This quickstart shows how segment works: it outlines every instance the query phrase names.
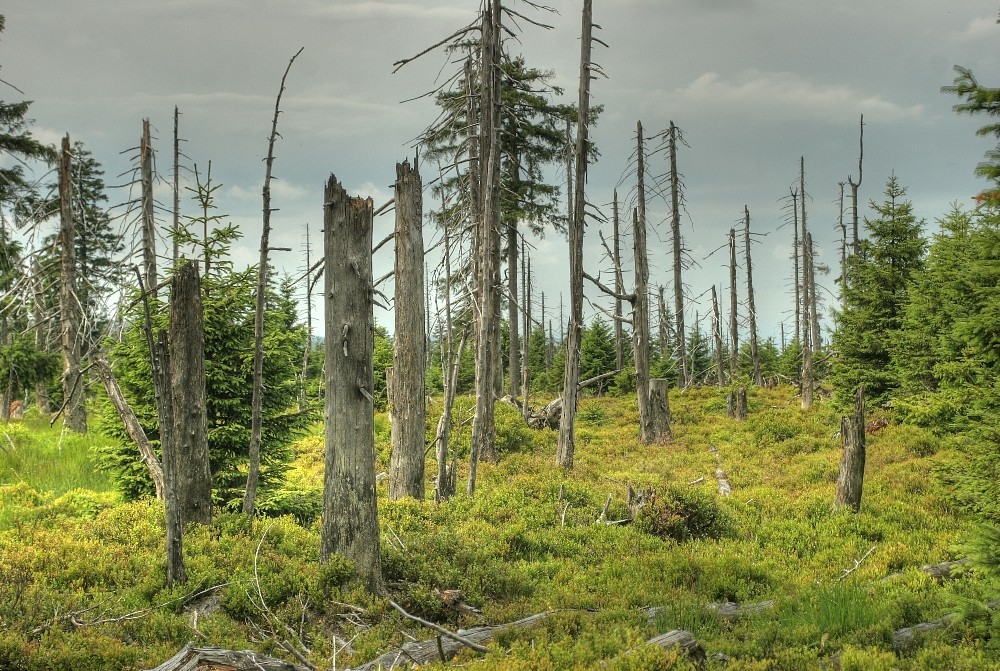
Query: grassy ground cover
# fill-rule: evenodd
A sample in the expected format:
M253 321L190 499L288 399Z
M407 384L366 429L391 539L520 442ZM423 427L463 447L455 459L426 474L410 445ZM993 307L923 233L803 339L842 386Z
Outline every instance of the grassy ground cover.
M1000 656L990 614L978 605L995 595L997 586L974 570L941 584L918 570L921 565L962 557L965 525L935 471L956 456L931 433L892 424L870 439L863 505L859 514L831 512L839 457L838 418L823 404L803 414L790 388L751 391L749 419L742 423L726 418L724 390L702 388L672 395L674 443L645 447L638 442L634 399L585 398L578 417L576 469L567 474L554 467L556 433L527 430L514 410L498 406L499 464L481 464L476 497L460 495L445 503L387 500L379 489L384 568L392 597L411 613L453 628L511 621L538 611L556 611L536 628L501 633L486 656L467 651L441 669L460 663L467 669L687 669L691 665L675 652L649 648L621 657L655 634L678 628L690 630L709 653L707 669L1000 669ZM169 590L164 585L163 511L154 501L123 503L85 458L96 439L63 439L41 428L10 425L0 455L0 669L148 669L188 642L287 656L276 641L293 641L317 667L345 669L429 632L402 618L386 602L351 586L349 565L318 565L318 525L308 504L297 518L255 519L220 513L211 527L192 529L184 541L190 584ZM322 438L318 434L299 441L289 496L317 497L322 483ZM964 617L899 655L892 648L893 631L955 612ZM606 521L626 520L628 486L656 493L634 523L597 523L610 495ZM731 622L708 606L722 602L765 603L774 605ZM482 615L462 614L446 605L437 593L457 589ZM388 422L380 416L376 424L378 462L388 466ZM718 458L734 490L730 497L719 497L715 476ZM468 423L455 436L460 458L468 448ZM460 399L457 423L471 414L471 399ZM72 451L75 467L51 465Z

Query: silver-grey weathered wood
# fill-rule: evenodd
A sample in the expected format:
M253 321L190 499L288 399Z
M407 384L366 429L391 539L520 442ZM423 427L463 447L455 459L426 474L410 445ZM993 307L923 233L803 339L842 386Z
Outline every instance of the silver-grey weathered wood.
M79 433L87 433L87 418L84 400L84 385L80 368L81 350L79 302L77 298L76 286L75 231L73 218L72 201L73 196L71 166L72 158L69 134L63 136L59 164L59 180L61 271L59 298L61 341L63 364L62 384L64 401L64 427Z
M856 400L853 415L842 417L841 426L842 454L836 488L835 509L850 508L855 512L859 510L862 498L863 483L866 455L866 440L864 414L864 389L860 386L856 393Z
M357 576L373 591L381 591L382 584L374 456L373 356L374 334L372 264L373 203L371 199L351 198L332 174L324 190L325 318L326 401L325 409L325 470L321 538L321 561L327 561L335 552L354 562Z
M389 475L389 499L397 500L408 496L422 501L425 495L424 472L425 437L426 431L425 378L426 352L425 348L424 247L422 228L422 183L417 166L406 161L396 165L395 200L395 280L393 364L391 416L391 451Z
M181 525L186 526L190 523L211 524L212 488L208 444L205 361L204 324L198 264L192 261L183 261L171 280L170 322L169 326L170 364L169 370L172 426L170 445L176 476L174 489L177 499Z

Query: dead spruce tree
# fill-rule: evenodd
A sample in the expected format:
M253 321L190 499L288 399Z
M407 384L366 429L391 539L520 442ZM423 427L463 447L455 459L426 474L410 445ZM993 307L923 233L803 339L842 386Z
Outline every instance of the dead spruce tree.
M739 372L739 349L738 326L738 306L736 260L736 239L735 228L730 228L728 242L729 248L730 304L729 325L730 347L729 357L730 379L735 379Z
M725 372L723 348L721 329L721 317L716 288L714 283L711 288L712 307L713 311L712 330L713 343L717 385L721 387L725 385Z
M744 215L744 246L748 303L749 331L753 385L763 386L763 381L758 340L758 332L756 319L755 298L753 284L753 269L751 255L750 214L747 206L745 204Z
M140 144L140 163L141 209L143 266L145 283L153 298L156 294L157 278L156 243L156 234L154 212L153 179L153 151L151 143L150 124L149 119L144 119Z
M858 171L858 179L855 183L850 175L847 181L851 191L852 213L852 254L857 254L860 252L859 219L858 191L862 182L863 174L863 130L864 126L862 113L860 117L859 128L859 148Z
M570 318L568 326L560 423L556 462L563 469L573 469L575 447L575 423L580 373L580 351L583 315L583 241L586 210L586 196L585 189L589 151L590 86L595 68L591 60L593 31L592 0L584 0L582 15L581 48L578 113L575 158L575 183L573 219L568 224L570 291Z
M285 81L294 62L303 49L301 47L290 60L283 74L276 99L265 165L265 175L262 191L262 218L263 224L260 242L254 325L254 353L252 383L251 418L251 435L249 449L249 461L247 485L242 507L244 513L251 516L254 512L260 471L260 458L263 406L264 325L269 253L271 249L269 241L271 227L270 218L274 210L271 206L271 184L274 159L274 146L279 135L277 129L281 98L285 88Z
M393 369L391 397L391 451L389 477L389 498L394 501L409 496L421 501L424 497L424 461L426 410L424 388L426 359L425 340L424 269L422 183L417 166L406 161L396 165L395 200L395 279Z
M374 331L372 261L373 204L371 199L351 198L332 174L324 191L324 274L326 385L325 406L325 470L320 551L321 561L327 562L332 554L340 554L354 563L357 575L372 591L381 591L383 582L379 546L379 527L376 501L374 453L373 360Z
M850 415L842 417L841 428L842 453L837 481L834 510L849 508L854 512L859 511L861 503L866 456L866 446L864 389L860 386L856 392L854 412Z
M63 365L62 383L64 402L64 427L79 433L87 433L87 418L84 400L84 384L82 379L81 362L80 306L77 295L75 226L73 220L71 172L72 159L69 135L63 136L59 164L59 194L61 269L59 300L61 338Z
M693 372L689 375L686 351L684 313L684 302L682 276L683 259L682 254L682 241L680 229L680 213L681 189L677 163L677 145L681 139L679 130L671 120L668 133L669 180L671 199L671 229L673 264L674 302L674 322L677 335L678 385L682 389L690 383Z

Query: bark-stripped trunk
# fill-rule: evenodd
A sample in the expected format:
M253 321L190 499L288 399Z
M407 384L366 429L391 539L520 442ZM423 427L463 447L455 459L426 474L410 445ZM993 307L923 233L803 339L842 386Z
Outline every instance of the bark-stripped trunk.
M148 119L144 119L140 144L140 163L142 238L144 280L151 297L156 298L157 272L153 186L153 151L151 145L150 124Z
M834 509L841 509L848 507L856 513L860 508L862 495L866 453L866 440L864 414L864 390L861 386L857 391L854 411L852 415L842 417L841 426L842 454L837 482Z
M178 494L180 474L177 469L173 444L173 399L171 394L170 373L170 355L166 330L160 330L152 356L155 360L154 373L154 383L159 389L157 410L160 423L160 444L163 461L164 476L167 571L167 585L187 583L187 575L183 560L183 536L184 522L181 512L180 498Z
M357 576L373 591L381 591L383 584L379 545L379 527L376 500L374 452L373 361L374 330L372 260L373 203L371 199L350 198L332 174L324 191L325 319L326 391L325 424L325 469L320 556L324 563L336 552L353 562Z
M682 274L682 246L680 228L680 184L677 166L677 152L678 130L671 120L668 137L669 175L671 194L671 231L672 237L675 328L678 335L678 387L683 388L690 383L686 352Z
M813 267L811 234L806 231L803 241L804 290L803 295L805 303L803 307L803 316L804 322L802 348L802 391L801 408L806 411L813 406L813 392L812 337L809 325L811 321L810 315L811 311L808 299Z
M84 383L81 372L80 309L76 287L75 230L73 221L71 175L71 147L68 133L62 141L59 170L61 271L60 294L61 339L63 362L62 382L64 402L64 427L79 433L87 433L87 419L84 401Z
M176 269L179 257L179 243L178 232L180 228L180 180L179 176L180 160L179 115L179 109L175 104L174 115L173 140L173 227L172 235L173 249L172 257L173 265Z
M475 372L475 387L476 403L470 457L470 467L467 491L471 496L475 492L478 461L495 457L495 415L494 410L497 376L499 326L498 322L499 302L497 279L498 270L499 232L500 221L499 198L500 181L499 176L500 34L501 0L490 0L483 15L481 37L481 90L479 147L481 208L478 213L477 232L478 285L479 293Z
M518 226L516 218L511 217L506 226L507 242L508 310L508 328L509 332L508 355L508 373L509 379L508 392L511 397L516 398L520 395L521 367L520 349L521 341L520 327L521 315L518 309L518 253L520 244ZM515 152L509 160L511 174L509 178L511 184L517 183L518 177L518 166L519 158Z
M254 354L252 378L251 433L249 448L248 478L242 508L246 515L254 514L260 471L260 456L263 413L263 399L264 327L268 272L270 220L272 210L270 185L274 158L274 146L278 137L277 127L281 98L285 88L285 82L292 65L302 49L300 49L290 60L282 77L275 104L265 164L265 175L262 191L262 231L260 243L255 308L254 333Z
M801 343L801 278L800 264L801 254L801 249L799 231L799 213L798 204L799 192L792 188L790 192L792 200L793 222L793 281L795 306L794 311L795 318L794 335L794 342Z
M308 403L307 383L308 379L308 370L313 338L312 301L313 280L309 273L312 266L309 224L305 228L305 262L306 274L305 281L306 293L305 297L306 319L306 341L303 350L303 359L300 377L299 410L304 410Z
M575 428L580 370L580 344L582 333L583 283L583 239L586 201L585 192L589 147L589 134L592 31L592 0L584 0L582 22L581 55L575 166L574 216L568 227L570 271L571 314L568 329L559 435L556 462L562 469L573 469L575 446Z
M33 320L34 336L36 350L40 352L48 351L47 332L47 321L44 315L44 291L43 282L39 269L37 258L32 263ZM47 387L45 381L39 381L36 385L36 407L40 416L46 416L50 411L50 406Z
M715 355L716 380L719 387L724 386L725 380L723 347L721 331L721 318L716 288L714 284L711 289L713 313L712 328L713 344Z
M657 410L663 412L666 404L665 397L657 399L659 407L653 407L650 396L649 361L650 345L649 341L648 276L647 240L644 174L645 164L644 157L645 149L642 125L640 121L637 125L637 191L638 207L633 213L633 246L635 279L633 309L633 354L635 362L640 429L640 438L645 444L665 442L669 439L669 419L653 416ZM657 391L666 392L664 388Z
M735 380L739 372L739 350L738 327L738 304L736 274L736 240L735 229L731 228L729 233L730 281L730 318L729 322L730 350L730 378Z
M168 455L163 459L169 462L175 473L174 486L182 526L192 523L211 524L212 485L209 461L206 392L204 328L200 281L197 263L187 261L177 270L171 281L170 324L169 329L170 361L169 365L171 425Z
M751 256L750 217L747 206L745 206L745 216L744 239L747 285L751 357L753 385L763 386L763 382L760 358L753 283L753 270Z
M859 149L858 172L858 181L855 183L849 175L848 182L851 190L852 208L852 253L857 255L860 251L858 191L863 177L863 113L860 118L859 129Z
M395 185L395 338L393 350L393 373L391 438L392 444L389 475L389 498L394 501L409 496L421 501L424 497L424 459L426 412L424 383L426 366L424 284L424 247L422 231L422 182L417 168L407 161L396 166L397 177Z
M153 482L156 498L161 501L165 500L163 467L154 450L138 418L127 401L116 379L110 366L104 359L98 358L95 362L95 368L99 377L104 385L110 401L121 419L130 438L135 442L140 454L140 458L147 469Z
M444 391L443 410L438 422L435 440L437 469L435 501L445 500L455 493L455 474L449 463L449 448L452 412L457 389L458 371L468 334L467 328L463 333L457 354L455 350L453 321L451 307L451 245L449 224L446 219L444 226L444 258L445 276L444 280L445 304L445 344L441 360Z
M532 320L532 295L530 261L527 254L526 243L522 240L521 260L522 272L522 299L523 333L521 347L521 389L523 396L523 416L527 419L528 413L530 390L530 371L529 360Z
M669 328L666 307L665 296L665 288L660 284L658 287L657 305L658 315L658 344L660 357L666 357L670 355L669 334Z
M614 330L616 370L624 370L625 365L624 352L624 338L622 321L623 315L623 305L620 296L625 292L622 280L620 250L620 230L619 207L617 190L614 190L613 199L613 215L612 220L613 226L612 253L615 270L615 317L613 326Z

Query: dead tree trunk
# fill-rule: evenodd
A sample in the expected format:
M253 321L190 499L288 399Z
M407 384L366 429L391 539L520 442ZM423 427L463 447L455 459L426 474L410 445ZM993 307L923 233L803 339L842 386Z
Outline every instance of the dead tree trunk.
M153 153L150 134L150 124L148 119L144 119L140 147L141 212L142 218L142 242L144 279L147 290L151 292L151 297L155 298L156 294L155 289L157 285L156 236L154 212L153 186Z
M530 388L530 367L529 362L532 322L532 293L530 260L527 253L526 243L522 240L521 260L522 272L522 301L523 333L521 345L521 389L524 401L523 406L526 410L529 404ZM527 420L527 411L524 416Z
M793 277L794 297L795 305L794 309L795 315L794 338L794 342L801 343L801 308L802 304L801 299L801 288L800 255L801 249L799 233L799 218L798 202L799 192L791 188L790 193L792 201L793 225Z
M620 233L619 204L616 188L613 195L613 209L612 222L613 226L612 255L615 272L615 308L613 324L615 343L615 351L616 369L623 370L625 362L624 357L624 338L622 321L623 317L623 304L620 295L624 293L624 287L621 279Z
M422 182L417 168L407 161L396 166L397 177L395 185L395 338L393 352L393 373L391 438L392 444L389 475L389 500L397 500L408 496L422 501L424 497L424 458L426 414L424 378L426 362L425 339L424 270L423 260L424 248L422 229Z
M481 36L481 90L479 147L481 208L479 212L477 231L478 283L479 295L475 371L476 404L470 453L470 468L467 492L471 495L475 492L478 462L480 458L488 459L495 455L495 416L494 412L499 354L497 350L499 300L497 284L500 216L499 201L500 179L499 138L500 72L500 25L502 9L500 0L490 0L483 14Z
M648 268L646 233L645 176L645 147L642 123L637 122L637 195L638 207L633 212L633 246L635 282L634 289L632 335L640 429L640 439L647 444L659 441L650 406L649 359Z
M678 335L677 341L678 355L678 386L683 389L690 383L686 352L682 274L682 246L680 228L680 183L677 165L677 155L678 129L671 120L668 137L669 175L671 194L671 220L675 317L675 328Z
M165 500L163 467L154 450L140 422L125 397L114 375L110 366L104 359L99 358L94 361L97 373L105 387L108 397L122 421L130 438L136 443L142 461L148 471L153 482L156 498L161 501Z
M665 289L663 285L659 285L657 298L658 320L658 342L660 358L670 356L669 320L668 322L665 298Z
M451 309L451 245L449 224L446 219L444 226L444 256L445 276L444 280L445 304L445 347L442 353L442 374L444 386L443 412L438 422L435 439L437 468L437 483L435 501L445 500L455 493L455 475L454 468L449 468L449 448L452 412L457 389L458 371L468 335L468 328L464 331L456 354L454 343L453 319Z
M848 176L848 183L851 189L852 207L852 253L857 255L860 251L858 190L862 182L863 174L863 113L860 118L859 129L859 140L858 181L854 182L850 176Z
M376 501L374 452L373 361L374 329L372 263L373 203L371 199L350 198L332 174L325 187L324 205L326 405L325 412L325 471L320 554L323 563L336 553L354 562L357 576L374 592L382 589L378 515Z
M305 266L306 270L305 283L306 293L305 297L306 321L306 340L303 352L302 370L300 375L299 406L300 411L305 409L308 404L308 397L307 388L309 363L313 340L312 295L314 284L311 274L312 264L309 225L305 225Z
M803 286L802 297L803 301L802 312L803 317L802 334L802 385L801 408L806 411L813 406L813 378L811 312L810 291L812 272L812 251L811 234L803 227L802 251L803 265Z
M666 378L654 378L649 381L649 398L650 412L653 426L652 433L657 443L664 444L672 441L672 433L670 427L671 420L668 395L669 383Z
M711 290L713 313L712 328L713 342L717 384L721 387L725 385L724 359L723 352L723 345L721 333L721 318L716 288L713 283Z
M837 482L834 510L849 507L856 513L860 508L862 494L866 455L865 408L863 386L857 390L853 415L842 417L841 428L842 454Z
M180 476L178 472L173 444L173 416L170 377L170 355L166 330L160 330L155 349L151 354L157 364L154 368L154 383L159 389L158 416L160 420L160 444L163 461L164 476L167 571L167 586L187 583L187 576L183 561L183 532L184 524L178 492L178 483Z
M43 282L40 272L37 257L32 263L33 320L35 347L38 352L44 352L48 351L46 318L44 316L44 293ZM36 385L36 407L40 416L45 416L49 414L50 408L47 386L44 381L39 381Z
M511 217L506 226L507 240L507 261L508 325L509 336L508 351L508 374L509 378L508 391L509 395L515 398L520 395L521 362L520 353L520 326L521 316L518 306L518 253L520 244L518 226L516 217ZM516 153L509 158L511 184L516 183L519 178L518 157Z
M752 375L753 384L763 387L763 381L759 349L755 305L755 299L752 276L751 244L750 233L750 216L747 206L745 206L745 225L744 232L745 254L748 300L748 305Z
M175 105L174 114L173 141L173 223L172 236L173 248L172 259L175 269L179 258L179 241L178 232L180 228L180 179L179 175L180 163L179 113L179 108Z
M729 321L730 351L730 379L735 379L739 372L738 306L737 286L736 277L736 242L735 229L731 228L729 233L730 309Z
M265 165L265 175L262 191L262 231L260 243L255 309L254 332L254 353L252 383L251 418L251 435L249 449L248 479L242 509L245 514L250 515L254 513L260 469L260 455L263 412L263 399L264 327L268 272L268 264L271 207L271 192L270 187L274 157L274 146L279 135L277 129L281 98L285 88L285 82L293 63L302 50L301 48L290 60L283 74L276 99Z
M188 260L177 270L171 282L170 325L169 337L170 357L171 438L168 442L170 461L175 474L174 487L181 524L185 526L192 522L211 524L212 481L209 462L206 391L204 327L200 282L197 264Z
M575 446L575 427L580 369L580 349L583 315L583 242L586 202L585 187L587 175L589 144L591 62L593 20L592 14L592 0L583 0L581 52L577 134L575 156L574 218L568 225L570 272L571 313L568 330L561 417L556 462L563 469L573 469Z
M76 289L75 229L73 220L71 174L71 147L68 133L62 140L59 171L61 273L60 294L61 339L63 362L62 383L65 409L64 427L84 435L87 431L87 419L84 401L84 386L81 370L80 306Z

